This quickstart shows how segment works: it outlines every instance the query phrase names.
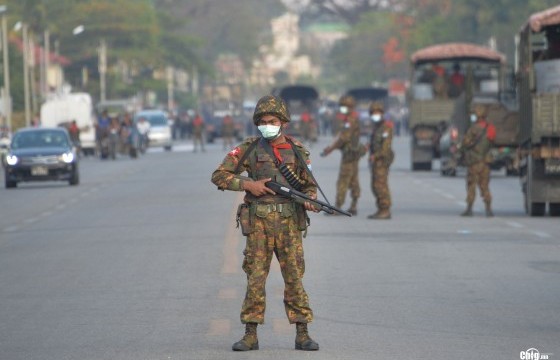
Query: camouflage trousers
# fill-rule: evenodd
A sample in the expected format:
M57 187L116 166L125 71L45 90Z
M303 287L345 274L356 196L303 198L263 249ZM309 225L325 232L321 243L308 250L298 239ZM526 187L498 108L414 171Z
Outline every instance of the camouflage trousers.
M474 202L476 194L476 186L478 185L482 197L486 203L490 203L492 199L489 188L490 176L490 168L488 164L484 162L479 162L468 166L466 179L467 197L466 199L467 205L472 205Z
M388 183L389 167L382 161L375 161L371 168L371 188L374 195L376 199L376 205L379 210L386 210L390 209L391 205L391 197Z
M337 207L342 207L345 201L346 195L348 190L350 190L352 199L357 200L360 196L360 189L358 168L359 160L348 162L341 162L337 184L337 189L336 200L335 202Z
M201 150L205 151L204 150L204 142L203 135L199 133L195 133L194 135L193 133L193 139L194 151L198 151L197 150L200 145Z
M247 276L247 289L240 316L242 323L264 323L264 317L266 305L266 297L265 286L268 275L273 254L275 254L279 262L285 286L284 291L284 306L288 319L291 324L298 322L307 323L311 322L313 318L313 313L309 305L308 296L303 287L302 280L305 268L302 238L302 232L298 230L294 215L276 212L272 212L261 217L257 215L252 217L253 224L253 231L247 236L244 254L243 269Z
M228 149L232 149L234 145L233 139L233 135L231 134L224 134L222 135L223 143L223 148L224 150Z

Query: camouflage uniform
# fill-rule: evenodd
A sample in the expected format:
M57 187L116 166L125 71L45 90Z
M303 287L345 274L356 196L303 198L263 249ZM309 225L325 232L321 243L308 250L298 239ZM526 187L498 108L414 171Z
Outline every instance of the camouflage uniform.
M193 140L194 150L192 151L196 152L198 147L199 144L200 146L202 151L205 151L204 144L203 134L204 132L204 121L202 117L203 116L197 115L193 121L192 126L193 124L192 132L193 130Z
M302 280L305 268L302 238L302 232L306 230L308 222L307 214L303 206L281 196L268 194L257 197L247 191L240 209L245 208L246 212L240 212L243 233L247 236L242 267L247 276L247 289L240 316L242 324L263 324L266 304L265 286L273 254L277 257L285 284L284 299L285 310L290 323L306 324L312 321L313 313L309 305L308 296L303 287ZM291 187L278 169L274 161L262 145L261 138L252 137L247 139L229 153L212 175L212 182L222 190L242 191L244 179L239 174L246 171L251 180L260 180L270 178L286 186ZM293 170L302 183L301 191L316 198L316 186L305 169L306 165L300 163L296 157L296 150L309 165L309 153L300 142L290 138L296 148L279 148L278 150L285 164ZM259 100L255 114L274 114L284 121L290 118L284 103L278 104L277 98L270 96ZM243 343L244 339L234 345L234 350L258 350L258 341L255 349L256 330L255 326L254 339ZM235 348L240 343L249 347L241 349ZM317 348L304 350L318 350L318 344ZM305 333L308 338L305 325ZM298 345L296 337L296 349Z
M372 191L376 199L376 203L378 212L384 211L388 212L391 206L391 198L388 183L389 168L394 158L394 154L391 146L393 135L393 129L386 121L382 121L378 124L374 125L370 140L370 160L371 172L371 185Z
M350 110L353 108L354 100L346 96L339 101L341 105L348 104L350 109L349 113L341 117L343 125L335 141L323 151L323 155L327 155L335 149L340 149L342 153L339 175L337 182L336 207L341 208L345 201L347 191L350 190L352 200L351 205L348 211L355 215L357 212L357 202L361 192L359 181L359 161L366 151L365 147L359 143L360 137L360 127L357 113Z
M492 143L495 138L495 127L487 123L482 116L484 115L483 109L478 109L479 119L467 131L461 145L461 150L463 154L465 163L467 166L467 176L466 180L467 194L466 200L467 204L467 210L461 215L466 216L472 216L472 206L474 202L476 193L476 186L478 185L480 189L481 195L485 203L487 216L492 216L491 204L492 198L489 188L490 176L490 168L489 164L491 161L489 153Z

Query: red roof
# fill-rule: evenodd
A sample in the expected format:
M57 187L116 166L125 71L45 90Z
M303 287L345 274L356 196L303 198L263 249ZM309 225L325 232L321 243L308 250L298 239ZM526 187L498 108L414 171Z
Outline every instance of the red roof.
M505 56L498 52L489 48L469 43L445 43L431 46L421 49L412 54L410 58L412 63L417 63L450 60L477 60L501 62L505 62Z
M541 12L536 13L531 16L525 26L529 26L533 32L538 32L542 31L542 28L547 26L554 25L560 25L560 6L556 6L548 9Z
M61 55L56 54L52 52L49 52L49 62L58 64L62 66L67 66L72 62L68 58ZM36 45L33 50L34 50L34 54L35 58L34 59L36 64L39 64L42 60L42 55L44 48ZM23 40L16 36L12 36L9 41L17 46L20 52L23 52Z

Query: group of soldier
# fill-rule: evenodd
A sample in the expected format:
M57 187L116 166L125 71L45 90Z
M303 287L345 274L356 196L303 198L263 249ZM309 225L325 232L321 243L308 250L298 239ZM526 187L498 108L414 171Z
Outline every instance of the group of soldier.
M276 193L265 184L272 180L287 188L296 188L310 199L316 199L318 185L311 172L310 153L301 142L284 134L291 119L286 103L279 97L268 95L258 100L252 120L261 135L249 138L229 152L213 174L211 180L220 190L245 191L244 202L238 206L237 222L246 238L243 263L242 267L247 277L247 288L239 319L245 326L245 335L231 347L235 351L259 350L257 331L258 324L263 324L266 305L266 283L273 255L277 257L285 284L284 304L289 323L296 325L295 350L318 351L319 345L309 336L308 325L313 319L308 297L302 283L305 267L302 240L309 224L308 211L320 211L309 201L299 202ZM358 161L369 151L372 191L376 198L377 212L367 217L371 219L391 219L391 198L388 185L389 168L395 157L391 145L393 134L391 122L385 119L383 104L375 102L370 105L369 113L373 128L368 145L360 144L360 127L353 97L345 96L340 99L339 110L343 126L333 143L326 147L321 155L326 156L337 148L342 152L340 171L337 183L336 207L341 208L349 189L351 196L351 204L348 212L356 216L360 188L358 178ZM464 139L462 149L468 169L467 182L467 208L463 215L471 216L474 198L475 186L479 184L486 206L486 216L492 216L491 197L488 188L489 177L488 152L495 135L495 128L485 121L485 108L477 107L472 115L473 124ZM248 176L242 176L245 171Z

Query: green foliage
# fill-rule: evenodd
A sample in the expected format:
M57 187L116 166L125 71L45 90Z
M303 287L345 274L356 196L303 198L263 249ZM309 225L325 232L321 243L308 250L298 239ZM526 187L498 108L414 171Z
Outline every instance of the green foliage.
M488 46L490 38L495 38L498 50L504 53L512 62L514 50L514 36L532 13L558 5L558 0L424 0L420 2L413 0L405 0L404 10L398 13L411 19L411 24L399 25L397 16L392 16L386 12L375 11L365 14L360 14L359 19L350 33L349 38L335 47L332 52L327 67L329 76L343 78L342 82L348 86L366 85L374 80L382 80L394 76L406 78L407 60L391 72L381 66L379 47L391 37L396 37L408 55L419 49L433 44L447 42L471 42Z
M332 61L328 70L330 76L337 78L339 74L345 74L345 80L341 88L360 86L370 86L374 80L385 80L387 69L383 61L383 45L392 34L394 34L395 28L393 24L392 15L385 12L371 12L362 15L362 19L352 30L348 39L338 43L331 53Z

